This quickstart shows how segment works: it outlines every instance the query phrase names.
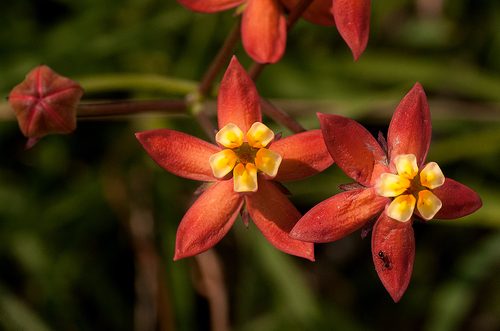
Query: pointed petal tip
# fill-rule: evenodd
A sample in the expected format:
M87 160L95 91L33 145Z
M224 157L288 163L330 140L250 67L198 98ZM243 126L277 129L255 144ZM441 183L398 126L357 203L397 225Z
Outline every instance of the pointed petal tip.
M25 148L25 149L29 149L31 148L38 142L39 138L29 138L26 143Z
M377 221L372 231L372 256L376 271L382 283L395 302L399 301L405 292L409 284L413 268L415 251L415 242L413 229L411 221L403 223L395 221L383 213Z

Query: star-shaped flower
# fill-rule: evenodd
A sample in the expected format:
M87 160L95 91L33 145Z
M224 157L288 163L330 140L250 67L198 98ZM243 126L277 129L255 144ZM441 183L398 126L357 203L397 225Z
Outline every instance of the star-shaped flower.
M433 162L424 164L431 139L431 118L427 100L421 85L417 83L401 102L395 111L389 127L387 141L380 135L378 140L357 122L341 116L318 114L327 148L335 161L342 170L357 183L341 186L348 191L336 195L318 204L305 214L290 233L291 238L317 243L335 241L364 226L363 237L368 232L374 222L372 238L372 256L378 275L395 302L399 301L410 281L414 260L415 242L412 224L415 217L425 221L435 218L446 219L459 218L474 212L482 206L482 202L478 194L468 187L444 176L437 164Z
M253 82L234 56L220 84L217 106L219 130L216 136L217 146L184 133L166 129L148 131L135 135L152 158L167 171L182 177L207 182L211 184L194 203L184 216L177 231L175 256L174 260L195 255L210 249L227 233L245 204L242 213L243 220L248 225L248 214L268 240L277 248L287 253L314 260L313 244L288 238L288 233L302 216L276 184L277 182L301 179L322 171L334 162L327 150L320 130L309 131L276 140L274 134L262 121L259 96Z
M29 138L25 148L30 148L42 137L48 134L67 134L73 132L76 128L76 107L83 94L83 90L78 83L68 78L61 76L45 65L40 65L31 71L26 77L24 81L11 90L8 100L11 107L14 111L18 120L19 126L24 136Z

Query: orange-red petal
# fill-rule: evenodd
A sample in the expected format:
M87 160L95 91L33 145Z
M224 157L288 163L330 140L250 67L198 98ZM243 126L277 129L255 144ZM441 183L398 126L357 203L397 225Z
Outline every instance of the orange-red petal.
M453 219L462 217L470 214L479 209L482 205L482 200L476 192L470 188L460 183L448 178L446 178L443 185L433 190L433 193L442 201L442 207L434 217L438 219Z
M424 90L420 84L416 83L412 89L402 100L398 106L392 118L387 135L388 151L391 161L395 157L402 154L413 154L417 159L417 163L419 167L424 163L430 144L432 130L429 105Z
M333 14L337 28L340 34L346 42L353 54L355 61L358 60L364 51L367 45L369 37L370 21L370 12L371 0L333 0Z
M274 142L269 149L276 152L281 155L282 159L277 176L273 179L276 181L289 181L296 180L308 177L324 170L334 163L334 162L326 147L321 130L311 130L284 138Z
M301 214L282 192L272 183L259 176L258 184L259 188L257 192L245 197L250 215L256 225L269 242L278 249L287 253L308 259L314 261L314 244L289 238L289 233L300 218Z
M238 61L234 55L223 77L219 89L217 104L218 123L220 129L231 122L235 125L246 134L254 122L262 122L262 117L260 105L260 101L257 90L253 82L247 73Z
M328 150L338 166L350 177L360 184L367 186L373 186L377 178L384 172L389 172L387 165L387 159L384 152L375 138L360 124L350 119L340 116L317 113L319 118L325 143Z
M237 217L243 203L243 198L233 191L233 180L227 180L214 183L199 197L187 212L183 218L177 231L175 253L174 260L192 256L203 252L211 248L222 239L229 230Z
M242 15L241 29L242 43L248 55L257 62L262 63L275 63L279 61L285 52L287 35L285 18L282 4L277 0L248 0Z
M239 5L245 2L247 0L176 0L181 4L187 8L194 11L206 13L219 12Z
M166 170L176 175L186 178L202 181L215 181L216 179L213 174L209 160L212 155L220 151L219 147L197 138L184 133L166 129L158 129L135 134L137 138L156 163Z
M314 207L300 219L291 232L290 237L296 239L302 240L310 242L321 243L331 242L342 238L360 228L371 219L384 210L385 205L390 202L390 198L381 197L376 194L373 189L358 189L340 193L330 198L323 201Z
M399 222L392 219L383 213L379 218L375 224L372 235L372 255L376 270L384 286L395 302L398 302L401 298L409 284L413 267L415 251L415 245L414 232L412 226L412 220L405 222ZM380 251L385 256L384 260L379 256Z

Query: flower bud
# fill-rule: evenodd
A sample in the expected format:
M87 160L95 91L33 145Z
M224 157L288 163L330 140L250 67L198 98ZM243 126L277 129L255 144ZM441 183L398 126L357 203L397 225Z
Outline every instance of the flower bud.
M83 89L78 83L65 77L61 76L45 65L40 65L31 71L26 77L24 81L11 90L8 100L10 105L14 111L18 120L19 126L22 132L29 139L25 148L30 148L42 137L48 134L67 134L73 132L76 128L76 108L79 101L83 94Z

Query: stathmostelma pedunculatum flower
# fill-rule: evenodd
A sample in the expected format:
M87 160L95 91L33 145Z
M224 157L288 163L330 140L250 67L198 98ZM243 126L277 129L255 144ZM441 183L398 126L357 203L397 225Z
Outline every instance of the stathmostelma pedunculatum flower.
M378 141L366 129L356 122L347 118L334 115L318 114L327 147L337 165L357 183L341 186L345 191L318 204L301 218L290 234L291 238L318 243L335 241L362 227L364 237L373 226L372 241L372 256L379 277L395 302L399 301L408 286L413 268L415 249L415 240L412 226L415 216L424 221L434 218L451 219L462 217L474 212L482 206L482 202L478 194L468 187L444 176L440 168L435 162L424 164L431 140L431 123L429 106L423 88L417 83L401 102L395 111L389 127L387 141L380 134Z
M218 123L220 129L216 135L217 146L184 133L166 129L148 131L135 134L150 156L164 169L178 176L206 182L210 184L185 214L178 228L174 260L192 256L208 250L221 240L228 231L241 211L243 220L247 226L250 217L269 242L279 249L290 254L314 260L313 244L289 238L289 232L300 218L301 214L275 183L301 179L320 172L332 164L333 160L327 150L320 130L309 131L276 140L273 132L263 124L259 98L255 85L234 56L220 84L217 105Z

